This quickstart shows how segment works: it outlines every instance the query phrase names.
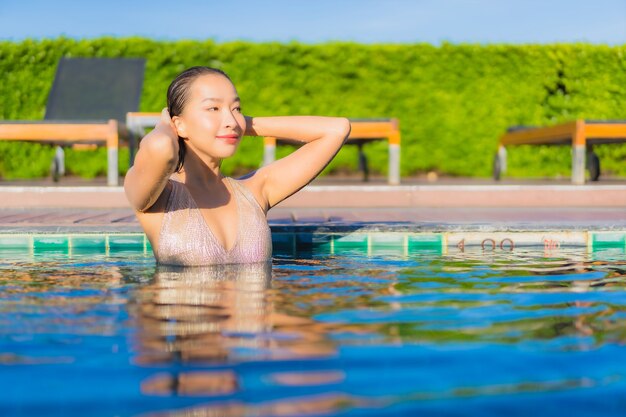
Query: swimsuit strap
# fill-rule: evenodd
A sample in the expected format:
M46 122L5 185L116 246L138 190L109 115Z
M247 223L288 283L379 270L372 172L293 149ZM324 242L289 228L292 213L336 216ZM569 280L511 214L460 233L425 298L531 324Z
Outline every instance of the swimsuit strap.
M225 177L228 179L229 183L233 185L233 191L238 192L243 195L248 202L254 207L260 209L265 215L265 210L261 206L252 193L249 188L248 188L243 184L239 181L235 179L230 177Z

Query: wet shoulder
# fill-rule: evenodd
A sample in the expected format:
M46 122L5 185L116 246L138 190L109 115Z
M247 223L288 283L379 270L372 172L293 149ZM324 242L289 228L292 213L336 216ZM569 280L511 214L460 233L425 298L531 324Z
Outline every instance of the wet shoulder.
M266 213L268 209L268 205L263 196L261 187L257 178L252 175L238 178L227 177L235 185L238 191L242 194L256 206Z

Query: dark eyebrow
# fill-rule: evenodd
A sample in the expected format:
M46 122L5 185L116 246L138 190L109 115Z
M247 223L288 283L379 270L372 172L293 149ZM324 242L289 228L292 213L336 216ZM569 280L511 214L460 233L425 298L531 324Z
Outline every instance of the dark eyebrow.
M209 97L204 99L203 98L202 102L209 101L219 102L223 102L224 101L220 98L217 98ZM235 97L233 101L234 102L239 102L241 101L239 97Z

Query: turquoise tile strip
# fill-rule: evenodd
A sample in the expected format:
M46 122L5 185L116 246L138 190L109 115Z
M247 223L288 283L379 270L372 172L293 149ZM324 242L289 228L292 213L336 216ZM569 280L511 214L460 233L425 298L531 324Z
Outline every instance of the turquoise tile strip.
M84 249L88 250L93 249L106 250L107 245L107 241L106 236L102 235L79 235L77 236L71 236L71 242L72 248L77 249Z
M113 234L108 236L108 246L109 250L124 249L144 249L145 243L147 239L144 234L125 235L121 235Z
M36 252L49 251L62 251L70 253L74 251L102 251L107 253L110 251L123 250L142 251L146 252L151 250L149 242L143 233L117 234L104 234L0 234L0 249L25 249L32 250Z
M33 246L33 240L32 236L26 235L0 235L0 248L11 249L28 249L30 250Z
M590 244L591 248L612 247L617 247L626 248L626 232L618 232L608 231L606 232L590 232Z
M461 250L467 247L477 247L483 250L490 251L512 251L518 248L541 248L550 250L554 250L563 247L589 247L589 232L583 231L554 231L538 232L534 231L524 232L464 232L449 232L445 234L447 248L457 248Z
M70 246L70 240L69 236L63 235L45 235L41 236L33 236L33 248L35 251L42 250L69 250Z
M350 233L328 232L276 232L272 234L274 250L292 252L299 250L313 250L317 252L339 253L348 250L355 250L368 254L389 252L409 254L414 252L427 250L445 253L456 249L463 250L466 246L489 251L512 251L519 247L540 248L553 250L562 247L587 247L589 251L605 248L618 248L626 250L626 231L575 231L523 232L465 232L461 231L436 233L428 232L376 232L359 231ZM25 249L35 251L82 251L95 250L108 252L125 250L151 252L151 247L144 233L130 233L126 234L114 233L40 234L0 234L0 249Z

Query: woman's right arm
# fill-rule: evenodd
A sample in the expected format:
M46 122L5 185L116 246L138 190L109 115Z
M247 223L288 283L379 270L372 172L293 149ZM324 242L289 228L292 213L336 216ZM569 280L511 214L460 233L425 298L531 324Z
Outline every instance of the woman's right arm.
M151 208L165 189L168 179L175 169L178 161L178 136L166 108L161 112L161 119L154 129L142 139L133 165L126 174L124 185L125 193L131 205L136 211L143 212Z

